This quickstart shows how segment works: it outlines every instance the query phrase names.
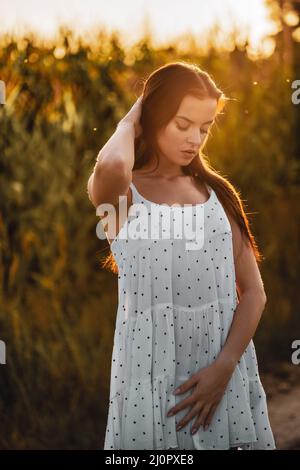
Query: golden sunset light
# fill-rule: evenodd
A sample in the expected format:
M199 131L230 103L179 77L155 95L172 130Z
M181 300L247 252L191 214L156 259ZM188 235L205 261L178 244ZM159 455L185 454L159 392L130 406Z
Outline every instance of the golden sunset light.
M263 44L262 39L267 35L275 31L276 26L269 18L268 10L263 0L212 0L208 2L196 0L181 1L177 0L154 0L150 2L139 0L112 0L108 2L101 0L87 0L83 3L77 0L54 0L50 2L35 0L24 2L20 0L13 0L2 5L2 13L0 21L0 27L2 31L9 31L19 34L27 30L32 30L46 37L53 35L61 23L67 25L79 33L83 33L87 36L100 27L108 31L117 29L122 35L124 44L129 45L137 40L145 30L153 32L153 40L155 44L166 44L175 37L193 34L205 46L207 31L217 23L220 27L216 40L220 44L229 48L233 45L230 33L234 29L240 39L249 38L250 46L254 51L268 53L268 42Z
M299 295L300 147L300 0L4 0L0 4L0 448L4 450L49 450L49 454L29 453L27 458L56 464L62 457L51 450L66 450L65 460L88 463L88 455L104 464L129 462L119 451L138 450L160 462L161 450L198 466L206 456L192 451L209 450L209 466L219 450L300 450L300 299ZM280 453L268 453L269 466ZM25 465L26 453L21 453L20 464Z

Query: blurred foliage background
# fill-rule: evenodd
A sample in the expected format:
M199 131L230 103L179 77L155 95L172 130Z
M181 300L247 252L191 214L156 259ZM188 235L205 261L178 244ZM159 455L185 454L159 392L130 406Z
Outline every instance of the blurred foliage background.
M219 50L214 46L215 29L211 33L211 43L206 51L199 50L192 38L184 51L178 49L176 41L167 47L154 47L148 34L129 50L124 50L117 35L100 32L93 46L85 43L64 26L54 44L45 44L32 35L20 38L4 35L0 37L0 79L6 83L7 102L0 110L0 337L6 344L6 365L0 365L0 448L33 448L100 449L103 444L108 404L110 365L117 304L117 276L100 268L100 260L109 253L109 244L96 237L97 215L87 196L86 185L99 151L114 131L117 124L140 93L140 82L157 67L169 61L181 59L195 63L209 72L222 90L232 99L214 130L205 150L212 164L231 180L241 192L254 233L265 258L260 268L265 285L268 300L262 319L254 339L261 371L275 371L280 361L290 361L292 340L300 338L299 308L299 220L300 106L292 103L292 82L300 76L299 26L283 21L281 2L269 2L273 13L282 23L282 29L269 39L274 45L274 52L267 58L254 58L248 55L248 43L238 44L234 36L231 50ZM293 10L299 13L299 2L294 2Z

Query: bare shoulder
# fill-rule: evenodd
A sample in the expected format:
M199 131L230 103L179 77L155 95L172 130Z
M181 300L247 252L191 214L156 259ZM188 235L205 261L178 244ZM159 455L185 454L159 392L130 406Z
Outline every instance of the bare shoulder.
M126 194L122 195L126 197L126 201L127 205L125 213L121 210L120 212L120 199L117 204L113 204L114 210L115 208L115 213L110 215L115 218L115 233L113 233L113 237L109 239L108 230L109 224L111 220L108 211L106 211L102 218L99 216L103 226L108 241L110 245L114 239L114 237L118 236L119 232L125 221L128 216L129 210L132 204L132 191L130 186L129 186Z

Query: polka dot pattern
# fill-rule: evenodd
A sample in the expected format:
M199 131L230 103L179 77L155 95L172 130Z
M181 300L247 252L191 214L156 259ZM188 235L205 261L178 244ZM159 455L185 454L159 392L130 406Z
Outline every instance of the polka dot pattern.
M186 207L163 207L146 200L131 182L133 203L144 204L149 219L162 209L163 217L156 214L160 230L167 215L176 222L184 213L184 220L191 224L198 209L203 211L203 246L195 250L186 249L186 238L176 238L171 230L169 238L141 238L143 223L137 224L140 219L139 213L130 213L118 235L110 245L119 269L118 278L119 298L112 355L109 404L104 450L163 449L204 450L237 447L247 450L274 449L275 444L268 416L266 397L259 375L255 348L252 340L239 360L211 422L209 428L204 432L201 426L193 436L190 432L194 417L182 430L176 431L176 425L188 412L187 408L170 417L166 416L168 410L191 394L192 389L175 397L171 392L198 370L210 364L216 359L226 340L238 302L236 290L231 227L225 212L214 190L208 186L210 197L205 204ZM125 236L127 229L131 236ZM137 229L130 231L130 226Z

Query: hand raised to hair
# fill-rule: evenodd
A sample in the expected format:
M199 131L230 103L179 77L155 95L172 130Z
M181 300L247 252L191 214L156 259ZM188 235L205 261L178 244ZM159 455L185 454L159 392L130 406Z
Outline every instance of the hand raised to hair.
M142 133L142 129L140 124L140 120L142 108L142 101L143 95L140 95L131 108L127 114L122 118L118 124L118 126L124 124L122 123L127 123L134 124L135 132L135 137L137 137Z

